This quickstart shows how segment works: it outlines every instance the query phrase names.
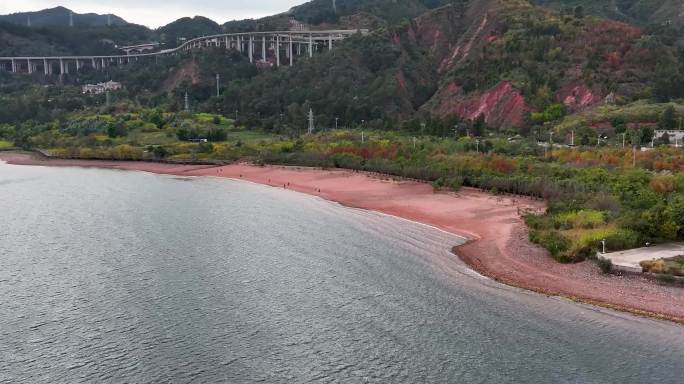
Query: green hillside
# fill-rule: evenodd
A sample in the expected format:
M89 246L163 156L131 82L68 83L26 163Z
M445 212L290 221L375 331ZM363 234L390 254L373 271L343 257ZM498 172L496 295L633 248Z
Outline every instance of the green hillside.
M6 22L19 25L36 27L57 26L65 27L70 25L73 20L73 26L120 26L128 24L125 20L115 15L101 15L92 13L84 14L73 13L68 9L62 6L34 12L28 12L16 13L8 15L0 15L0 22Z
M172 47L176 46L179 42L178 38L183 38L188 39L201 36L219 34L223 32L223 30L221 26L212 20L205 17L196 16L192 18L187 17L179 19L169 24L159 28L156 32L159 36L161 41Z
M105 73L86 73L61 79L66 84L113 79L123 82L138 102L178 109L182 107L182 96L187 90L196 109L214 112L238 110L255 125L274 127L279 120L301 121L303 114L311 108L326 122L339 118L349 124L365 122L379 127L395 123L416 124L417 120L454 121L475 121L479 119L492 128L511 129L526 133L558 121L566 115L600 106L610 99L612 103L624 104L642 100L664 102L684 96L683 51L666 35L643 31L629 24L585 15L581 12L550 13L523 0L473 0L451 4L428 11L411 20L379 28L366 36L357 36L340 43L332 53L323 50L312 59L303 58L292 68L258 70L245 63L245 57L222 49L199 51L173 58L122 68L111 68ZM220 32L228 28L252 30L288 22L286 15L257 20L228 23L222 27L208 19L199 17L181 19L156 31L138 30L137 39L161 37L166 41ZM68 40L89 36L76 33L31 35L41 30L15 26L14 35L22 33L35 42L31 48L96 49L86 44ZM215 98L215 73L223 78L221 97ZM114 41L121 41L134 30L123 29ZM372 3L361 1L355 11ZM437 3L420 3L425 9ZM110 38L117 29L107 28ZM322 3L312 2L303 6L312 7ZM19 114L7 113L8 119Z
M594 0L590 1L586 0L535 0L536 4L557 9L569 14L574 12L577 7L581 7L579 10L584 13L613 19L642 25L670 23L676 25L680 25L684 24L684 3L677 0Z
M332 0L314 0L293 8L290 12L296 19L311 24L316 25L324 23L336 23L343 17L361 13L369 14L391 23L415 17L422 14L427 11L449 3L449 0L336 0L336 9L333 9Z

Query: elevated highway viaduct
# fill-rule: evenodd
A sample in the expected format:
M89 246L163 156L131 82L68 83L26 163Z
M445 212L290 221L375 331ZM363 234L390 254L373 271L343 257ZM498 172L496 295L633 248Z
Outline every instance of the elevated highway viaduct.
M117 65L123 65L141 60L164 56L181 54L185 52L212 47L224 48L228 50L234 49L248 57L250 62L276 66L286 65L293 66L300 57L311 57L317 52L324 50L332 50L336 43L356 34L367 34L369 30L352 30L289 31L235 33L206 36L191 39L175 48L151 52L114 55L50 56L0 57L0 68L13 73L21 73L28 74L41 73L45 75L77 73L85 68L97 70L105 70L108 66Z

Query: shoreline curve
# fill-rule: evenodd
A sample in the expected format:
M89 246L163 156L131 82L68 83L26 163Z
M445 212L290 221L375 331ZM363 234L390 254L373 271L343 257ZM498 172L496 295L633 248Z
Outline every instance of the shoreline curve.
M43 158L31 154L14 152L0 152L0 159L12 165L86 167L139 171L180 176L211 176L250 181L260 184L289 189L323 198L350 207L375 211L424 224L467 239L465 243L452 248L452 253L477 273L504 284L550 296L563 297L570 300L643 316L684 324L684 289L655 283L649 279L637 276L602 275L594 263L561 264L552 259L543 249L528 240L527 229L520 216L521 209L543 210L546 206L542 202L520 197L499 197L467 187L457 193L437 193L427 184L341 169L324 170L303 167L261 166L246 164L214 165L197 165L129 161L83 160Z

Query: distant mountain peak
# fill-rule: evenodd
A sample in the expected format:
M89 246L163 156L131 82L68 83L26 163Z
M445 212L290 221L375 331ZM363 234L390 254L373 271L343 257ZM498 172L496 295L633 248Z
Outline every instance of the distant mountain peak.
M93 26L122 25L129 24L123 19L115 15L109 14L102 15L93 13L79 14L61 5L56 7L30 12L22 12L5 15L0 15L0 21L8 22L13 24L26 25L33 27L58 26Z

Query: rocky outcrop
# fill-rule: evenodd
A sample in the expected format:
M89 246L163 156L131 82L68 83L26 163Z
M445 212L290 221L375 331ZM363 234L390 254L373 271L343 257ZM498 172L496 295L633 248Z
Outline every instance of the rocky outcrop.
M597 104L603 100L603 96L591 89L582 82L573 82L561 87L556 96L558 102L562 103L569 111L578 111Z
M432 112L442 117L455 115L463 119L475 119L483 114L488 125L500 127L517 127L523 125L524 115L529 109L522 94L508 81L504 81L492 88L479 94L464 95L462 88L453 82L448 84L439 91L435 98L438 102Z

